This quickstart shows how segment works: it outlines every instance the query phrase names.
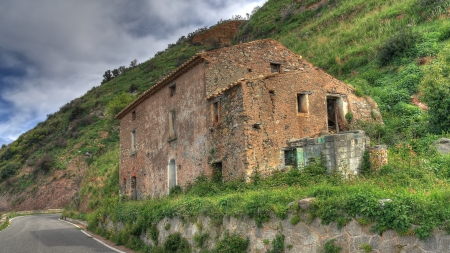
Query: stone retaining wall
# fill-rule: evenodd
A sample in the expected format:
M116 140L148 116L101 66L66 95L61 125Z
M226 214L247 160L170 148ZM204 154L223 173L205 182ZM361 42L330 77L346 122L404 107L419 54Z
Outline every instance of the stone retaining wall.
M290 222L292 214L285 221L274 216L259 229L254 220L247 217L240 218L230 217L224 217L222 225L218 227L214 225L209 217L199 217L195 220L188 221L177 218L166 218L157 223L159 234L158 241L161 246L169 235L178 232L189 241L194 252L200 252L200 248L195 248L194 236L207 233L209 235L205 245L209 249L213 248L226 232L235 233L244 238L249 238L250 242L247 252L265 252L273 248L272 242L278 234L284 235L285 253L293 252L312 253L321 252L325 243L335 238L334 245L342 247L341 252L405 253L435 253L450 252L450 236L442 231L436 231L426 240L420 240L413 235L401 236L392 230L387 230L380 235L370 231L370 225L361 225L355 220L350 221L347 225L339 229L335 222L328 225L322 225L320 220L316 218L308 224L306 214L302 217L302 221L295 225ZM109 219L101 226L109 231L116 231L124 229L124 224L113 224ZM149 234L142 234L141 238L147 245L154 245Z

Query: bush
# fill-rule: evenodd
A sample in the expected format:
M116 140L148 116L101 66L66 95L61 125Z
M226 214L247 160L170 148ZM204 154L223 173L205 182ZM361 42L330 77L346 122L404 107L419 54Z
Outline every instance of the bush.
M43 156L37 161L36 166L39 169L44 170L42 171L46 172L50 171L53 165L53 157L47 154L46 154Z
M1 180L5 180L15 175L19 166L18 164L14 163L7 163L2 169L1 167L0 174L0 178Z
M164 251L168 253L170 252L177 253L175 252L184 253L190 253L191 249L189 244L186 238L183 238L180 233L173 233L175 234L170 234L165 242L164 241L163 247Z
M342 247L334 245L334 244L336 240L337 239L333 239L328 241L324 244L323 251L322 249L321 253L339 253L341 251Z
M111 117L111 118L115 116L117 114L124 108L134 100L134 96L124 92L125 93L120 94L110 101L106 107L106 112L107 116Z
M249 243L249 238L245 239L240 237L239 235L235 234L230 235L228 231L225 234L223 239L218 243L213 251L213 253L231 253L229 252L238 253L243 253L247 252L247 250Z
M398 33L392 36L381 46L377 50L378 55L378 59L381 65L384 66L391 62L394 57L397 57L402 55L413 47L415 43L417 36L410 30L403 30Z

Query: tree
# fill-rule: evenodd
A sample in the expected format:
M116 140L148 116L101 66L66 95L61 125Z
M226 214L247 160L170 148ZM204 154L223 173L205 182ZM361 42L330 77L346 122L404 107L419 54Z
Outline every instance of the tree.
M137 66L137 60L135 59L133 60L132 60L130 64L130 68L133 68Z
M114 69L112 72L112 75L114 78L118 76L119 74L119 70L118 69Z
M125 74L127 69L126 68L125 66L121 66L117 69L119 70L119 74L123 75L124 74Z
M105 72L103 76L104 79L102 80L102 84L107 82L111 80L112 78L112 74L110 70L109 70L105 71Z
M439 54L434 62L425 69L424 73L425 73L420 86L424 96L424 102L429 106L430 125L435 133L440 133L443 131L450 131L450 72L450 44L446 45Z

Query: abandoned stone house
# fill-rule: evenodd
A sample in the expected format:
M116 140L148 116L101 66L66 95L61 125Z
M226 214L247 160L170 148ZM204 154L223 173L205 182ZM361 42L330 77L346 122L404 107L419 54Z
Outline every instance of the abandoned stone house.
M372 120L376 104L354 94L354 89L317 68L272 39L266 39L197 54L143 93L116 116L120 121L120 193L137 199L164 196L176 185L184 186L202 174L221 173L224 180L244 177L248 179L256 168L264 174L290 166L303 166L308 163L308 158L320 154L325 154L328 168L348 169L352 174L358 171L367 140L362 131L344 132L347 128L346 114L351 113L354 120Z

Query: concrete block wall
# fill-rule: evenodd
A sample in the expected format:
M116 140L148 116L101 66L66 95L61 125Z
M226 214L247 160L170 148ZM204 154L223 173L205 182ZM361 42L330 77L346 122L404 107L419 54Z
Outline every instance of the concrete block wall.
M313 159L323 157L326 166L329 171L336 169L343 172L345 175L358 174L362 164L364 153L369 144L369 138L365 135L364 131L359 130L357 131L346 132L314 138L305 138L289 141L289 147L297 149L297 164L300 169L308 165Z

